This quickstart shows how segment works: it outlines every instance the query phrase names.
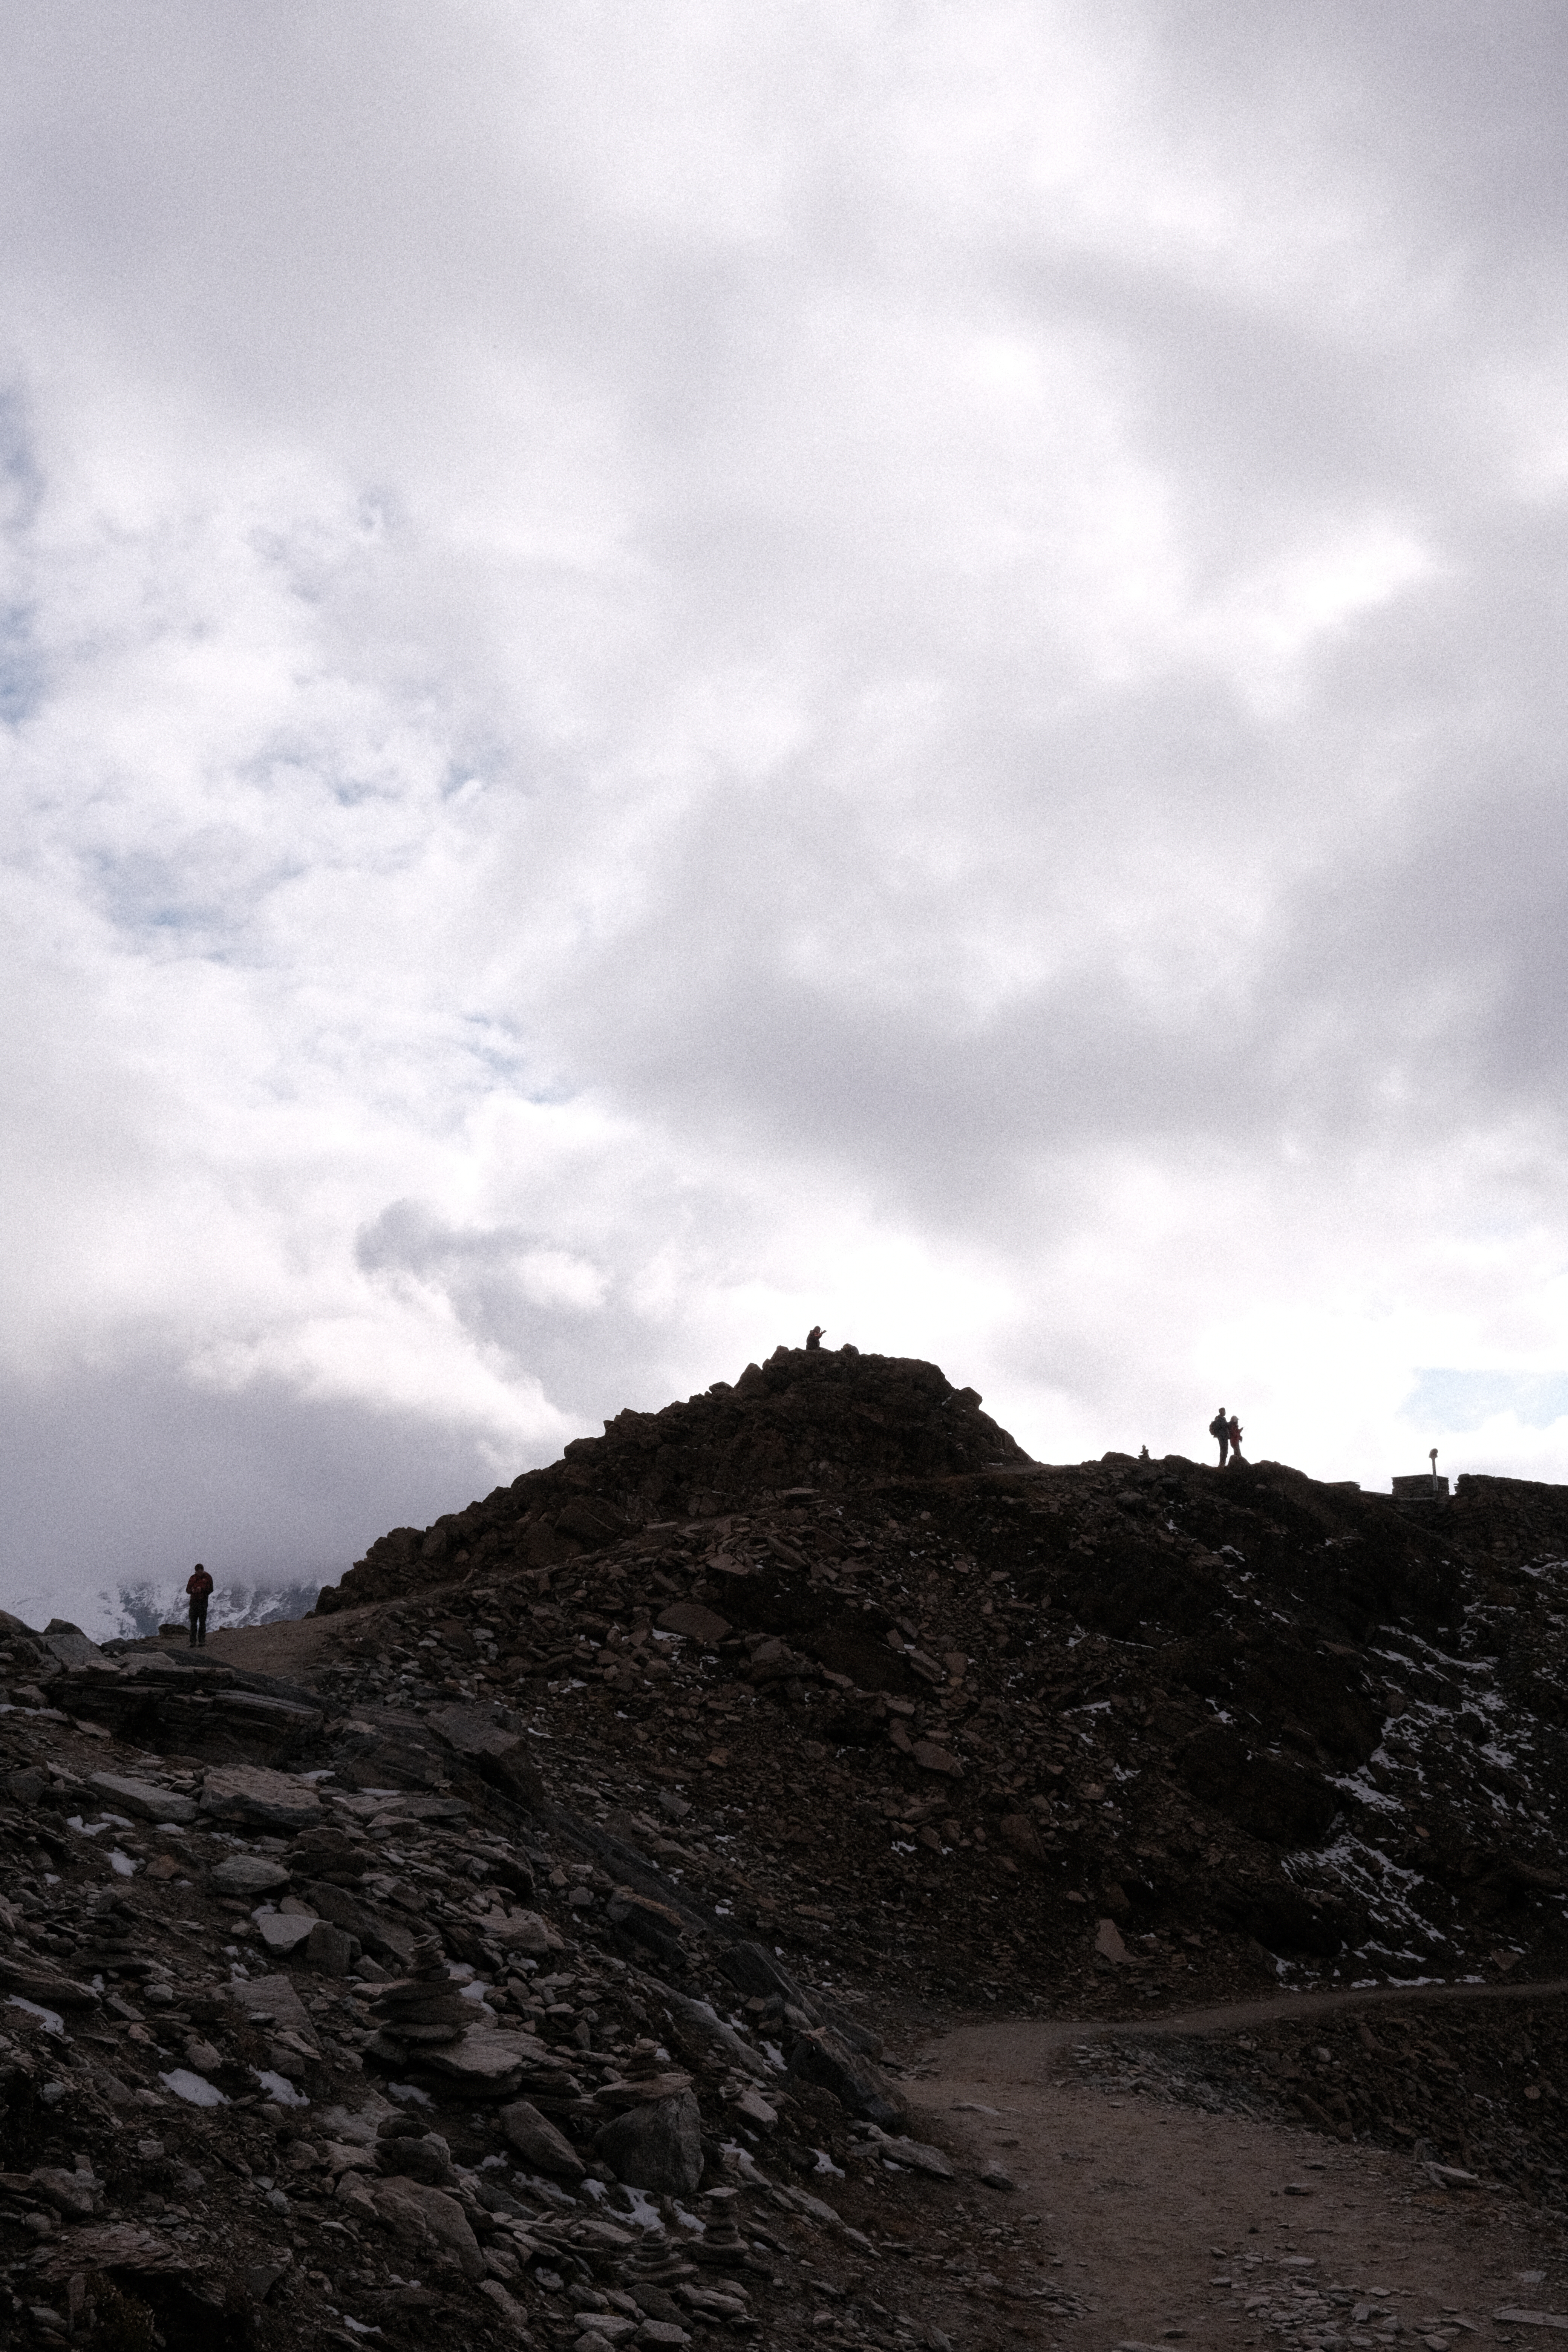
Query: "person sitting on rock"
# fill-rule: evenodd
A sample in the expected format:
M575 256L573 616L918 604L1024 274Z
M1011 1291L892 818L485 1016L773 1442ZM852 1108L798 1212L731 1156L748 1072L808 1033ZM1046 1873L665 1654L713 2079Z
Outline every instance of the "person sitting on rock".
M1231 1466L1245 1466L1241 1451L1242 1430L1237 1416L1231 1415L1226 1433L1231 1453Z
M1218 1465L1222 1470L1226 1466L1227 1453L1230 1442L1231 1423L1227 1418L1226 1409L1222 1404L1208 1426L1208 1433L1216 1439L1219 1450Z
M189 1646L205 1646L208 1600L215 1588L214 1580L202 1564L198 1562L187 1583L189 1627Z
M805 1347L808 1351L816 1351L820 1349L825 1327L817 1325L812 1328L806 1336Z

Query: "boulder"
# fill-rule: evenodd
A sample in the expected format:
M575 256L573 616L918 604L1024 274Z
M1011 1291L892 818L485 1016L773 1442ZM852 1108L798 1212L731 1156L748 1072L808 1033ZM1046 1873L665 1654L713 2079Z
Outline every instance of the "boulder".
M379 2220L405 2245L453 2257L468 2281L476 2282L485 2275L485 2261L460 2203L439 2189L403 2178L380 2180L367 2192Z
M718 1954L720 1969L742 1995L766 2000L776 1997L811 2014L811 2004L806 1995L767 1948L754 1941L738 1940Z
M544 1801L544 1786L521 1736L498 1724L489 1710L472 1706L454 1706L432 1711L426 1719L459 1757L471 1765L488 1783L531 1810Z
M289 2032L312 2051L319 2047L310 2018L289 1976L274 1974L258 1978L231 1981L226 1990L234 2003L256 2023L271 2022L279 2031Z
M416 2137L401 2136L378 2139L374 2162L382 2175L409 2179L429 2187L447 2188L455 2185L457 2176L451 2161L449 2146L437 2133Z
M288 1957L307 1942L318 1922L309 1916L262 1910L253 1914L254 1920L269 1956L276 1958Z
M30 2182L35 2196L68 2221L93 2220L104 2210L104 2185L89 2172L67 2171L61 2168L41 2168L31 2172Z
M1098 1921L1094 1948L1098 1955L1116 1966L1123 1965L1129 1959L1125 1945L1114 1920L1109 1917L1102 1917Z
M522 1745L520 1735L498 1723L489 1708L469 1705L454 1705L430 1710L427 1721L459 1756L472 1759L484 1755L505 1756Z
M708 1647L716 1648L731 1633L730 1623L714 1611L697 1602L680 1601L672 1604L660 1614L658 1622L659 1628L696 1641Z
M186 1826L196 1822L198 1810L195 1800L143 1780L103 1773L90 1774L88 1784L111 1805L132 1815L151 1821Z
M907 2118L904 2106L889 2078L866 2054L855 2051L834 2029L823 2026L799 2037L792 2053L789 2071L796 2079L830 2089L848 2112L861 2116L887 2129L901 2126Z
M240 1852L226 1856L211 1873L211 1882L216 1890L244 1899L257 1898L289 1887L290 1873L277 1862L261 1856Z
M479 1935L501 1950L538 1958L563 1948L563 1938L535 1911L521 1909L508 1911L493 1911L480 1916L476 1923Z
M537 2173L574 2181L581 2178L586 2168L563 2135L529 2102L519 2101L502 2109L500 2119L508 2140L522 2162Z
M319 1918L310 1923L304 1943L304 1957L309 1964L327 1976L347 1976L359 1957L361 1949L358 1939L325 1920Z
M658 2192L690 2195L700 2185L703 2168L700 2109L689 2090L673 2097L635 2106L604 2127L595 2137L595 2150L626 2185Z
M306 1877L303 1882L308 1888L310 1904L319 1915L353 1935L358 1936L363 1944L372 1948L381 1939L379 1928L368 1906L341 1886L329 1880Z
M355 1884L363 1877L371 1859L370 1850L348 1837L342 1831L331 1823L301 1832L289 1850L289 1865L306 1874L344 1885Z
M81 1629L68 1621L52 1619L40 1638L43 1645L62 1665L112 1665L104 1652L82 1633Z
M605 1904L609 1924L624 1929L626 1933L666 1961L679 1957L679 1940L685 1923L671 1906L626 1885L616 1887Z
M219 1822L230 1822L287 1833L315 1826L321 1819L321 1801L312 1786L265 1767L213 1768L206 1773L201 1801L201 1812Z
M1015 1812L1003 1817L998 1824L998 1832L1001 1838L1015 1853L1033 1863L1043 1864L1045 1857L1045 1847L1035 1824L1026 1815Z

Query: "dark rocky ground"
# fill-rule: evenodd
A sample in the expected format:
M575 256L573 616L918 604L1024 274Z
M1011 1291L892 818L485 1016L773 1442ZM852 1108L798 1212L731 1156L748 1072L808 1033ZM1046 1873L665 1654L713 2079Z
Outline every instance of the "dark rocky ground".
M321 1602L289 1675L259 1631L203 1654L8 1626L0 1756L0 2325L22 2342L222 2344L576 2342L678 2346L717 2329L792 2346L827 2326L886 2344L979 2346L1047 2315L1049 2291L1018 2284L1009 2192L937 2150L904 2146L902 2066L934 2024L978 2006L1096 2019L1311 1985L1568 1975L1558 1823L1564 1810L1568 1490L1469 1479L1449 1507L1394 1505L1268 1465L1221 1474L1176 1458L1039 1467L931 1365L784 1350L689 1404L635 1416L427 1531L395 1530ZM1368 2049L1352 2023L1159 2063L1200 2096L1287 2100L1321 2129L1430 2144L1434 2159L1553 2197L1561 2152L1555 2007L1544 2000L1456 2049L1451 2018Z

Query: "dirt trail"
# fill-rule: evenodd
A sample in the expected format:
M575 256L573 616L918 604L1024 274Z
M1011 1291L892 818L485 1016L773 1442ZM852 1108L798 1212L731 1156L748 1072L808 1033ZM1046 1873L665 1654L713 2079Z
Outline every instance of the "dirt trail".
M1015 2293L1005 2305L1012 2333L1078 2352L1120 2345L1364 2345L1391 2341L1388 2315L1435 2352L1476 2335L1483 2342L1542 2341L1541 2327L1496 2324L1497 2308L1568 2310L1568 2274L1555 2228L1530 2209L1499 2193L1438 2190L1409 2156L1321 2136L1302 2126L1205 2113L1079 2079L1072 2052L1100 2035L1123 2042L1238 2030L1351 2006L1525 1998L1562 1987L1408 1988L1273 1998L1152 2021L986 2021L960 2027L922 2049L918 2100L945 2140L966 2144L979 2165L998 2164L1017 2182L1017 2198L998 2196L995 2222L1019 2229L1025 2246L1008 2284L1077 2296L1084 2316L1047 2316Z
M242 1628L214 1628L208 1633L207 1654L219 1663L259 1673L309 1680L311 1670L334 1654L342 1637L342 1628L331 1620L307 1618ZM172 1652L186 1652L189 1639L183 1633L160 1644Z
M1113 2034L1118 2040L1190 2035L1211 2032L1241 2031L1279 2021L1296 2022L1321 2014L1395 2004L1403 2011L1426 2005L1546 1998L1568 1992L1568 1979L1554 1979L1489 1985L1439 1983L1419 1986L1388 1985L1314 1992L1288 1992L1178 2012L1121 2020L1033 2022L1024 2030L1052 2039L1040 2046L1060 2047L1080 2043L1096 2035ZM983 2035L1001 2029L984 2022L959 2032Z

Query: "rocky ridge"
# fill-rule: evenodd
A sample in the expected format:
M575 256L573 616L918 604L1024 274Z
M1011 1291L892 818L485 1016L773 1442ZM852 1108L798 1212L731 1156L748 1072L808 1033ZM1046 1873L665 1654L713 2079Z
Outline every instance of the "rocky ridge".
M337 1587L325 1588L315 1605L321 1614L416 1590L456 1574L553 1566L614 1541L644 1524L675 1516L713 1517L797 1485L827 1493L879 1477L939 1475L1027 1462L1016 1442L982 1412L977 1391L953 1389L934 1364L841 1350L778 1349L765 1365L749 1364L733 1386L724 1381L655 1414L626 1410L605 1423L604 1436L573 1441L558 1464L532 1471L423 1530L402 1527L383 1535Z
M3 1627L0 2242L19 2340L154 2322L168 2344L426 2338L438 2305L443 2342L681 2343L716 2326L791 2345L835 2312L866 2341L987 2344L1022 2284L1005 2176L989 2182L910 2126L905 2075L917 2030L962 2000L1104 2015L1288 1981L1551 1974L1563 1951L1562 1621L1568 1494L1473 1480L1447 1510L1393 1505L1269 1465L1221 1475L1176 1459L1036 1466L933 1367L787 1349L690 1409L679 1465L637 1424L496 1496L366 1559L374 1573L323 1597L319 1653L297 1679L155 1643L92 1645L71 1627ZM1376 2136L1399 2118L1348 2100L1328 2126Z

